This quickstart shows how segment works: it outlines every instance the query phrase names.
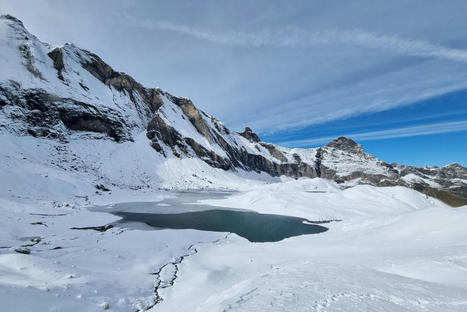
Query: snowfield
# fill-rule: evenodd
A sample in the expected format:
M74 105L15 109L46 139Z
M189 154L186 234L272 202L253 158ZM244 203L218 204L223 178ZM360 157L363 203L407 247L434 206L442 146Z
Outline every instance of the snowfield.
M283 214L306 218L317 221L330 220L345 220L361 216L384 215L395 215L432 207L448 207L437 200L433 199L404 187L392 187L378 188L367 185L359 185L343 190L339 188L337 184L331 181L318 178L312 179L305 179L296 180L286 179L281 183L259 185L252 190L240 193L223 200L204 200L203 203L217 206L250 209L264 213Z
M132 144L117 144L107 139L93 140L77 137L63 148L61 142L2 134L0 202L0 304L5 311L143 311L292 311L467 311L467 207L451 208L437 200L403 187L381 188L363 185L342 189L333 182L321 179L274 179L263 175L230 172L212 168L197 159L160 159L141 137ZM295 237L274 243L252 243L234 234L184 230L153 230L146 226L127 228L117 224L103 231L72 228L101 227L118 220L116 216L103 212L90 211L86 207L124 202L148 201L157 202L180 194L165 189L220 189L237 191L222 199L205 199L199 204L255 210L259 212L298 216L313 220L342 220L324 225L331 229L325 233ZM108 192L95 188L99 183L109 188Z

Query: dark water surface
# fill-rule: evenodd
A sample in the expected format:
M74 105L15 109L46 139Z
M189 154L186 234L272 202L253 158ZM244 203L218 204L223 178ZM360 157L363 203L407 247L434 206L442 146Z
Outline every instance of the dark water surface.
M227 195L220 193L178 193L176 197L170 198L157 203L151 202L124 203L113 205L112 213L123 218L117 223L121 225L134 222L143 223L155 228L172 229L192 229L205 231L224 232L234 233L252 242L275 242L290 237L308 234L317 234L328 230L327 228L305 219L297 217L258 213L253 211L237 209L229 209L215 206L195 204L196 200L222 197Z
M196 211L181 213L169 214L120 212L114 213L123 218L123 221L138 222L143 222L148 225L159 228L182 229L193 229L206 231L225 232L231 232L247 239L252 242L275 242L289 237L307 234L314 234L324 232L328 228L314 224L307 224L303 223L307 219L293 217L269 214L264 214L248 211L217 209L213 210Z

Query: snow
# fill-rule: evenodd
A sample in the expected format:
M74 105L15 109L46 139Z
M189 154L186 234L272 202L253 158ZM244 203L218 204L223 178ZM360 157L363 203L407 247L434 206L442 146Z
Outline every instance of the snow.
M265 311L303 310L310 311L425 311L465 311L467 307L467 229L467 206L453 209L434 199L404 187L381 188L363 185L342 189L341 185L322 179L273 178L264 174L216 169L195 158L164 158L150 147L143 132L132 142L117 143L104 137L98 140L85 133L74 133L67 144L52 140L13 135L3 132L0 136L1 146L0 177L0 276L0 300L5 307L18 311L43 310L100 311L107 307L114 312L151 308L155 299L154 286L158 269L165 266L160 275L161 285L169 285L158 292L162 299L152 311ZM330 230L324 233L291 238L275 243L252 243L235 235L191 230L151 230L147 227L122 227L118 225L104 232L70 229L74 227L103 226L119 219L103 211L89 211L86 207L127 202L157 202L169 197L182 195L167 190L210 189L238 191L222 199L205 199L199 203L222 207L250 209L259 212L298 216L313 220L343 220L325 224ZM14 251L24 245L29 245L30 254L21 254ZM96 191L95 184L104 184L111 192ZM37 245L32 239L41 238ZM191 250L190 255L179 260Z
M323 149L328 153L324 158L322 164L327 167L336 171L337 171L340 176L346 176L351 174L352 172L359 171L363 172L367 174L380 174L389 175L389 170L385 167L381 166L381 161L369 154L365 153L358 155L354 153L350 153L335 148L327 147Z
M64 81L60 80L47 53L54 48L31 35L17 22L2 18L0 26L0 81L5 85L11 79L20 81L23 88L43 88L53 94L94 103L98 108L120 114L133 128L133 142L118 143L101 134L70 131L66 143L55 140L14 135L2 128L0 134L0 309L8 311L142 311L300 311L467 311L467 206L453 209L435 199L404 187L377 187L355 184L356 180L340 185L324 179L294 179L242 171L226 171L214 168L198 158L164 157L151 148L144 132L145 117L137 111L143 100L134 94L135 102L130 101L129 95L104 85L79 64L90 55L71 44L63 46L65 66ZM225 207L248 209L260 212L302 217L311 220L341 220L324 224L330 231L319 234L294 237L273 243L253 243L233 234L185 230L153 229L147 226L126 226L117 222L120 218L94 206L111 206L119 203L146 202L158 203L170 197L182 197L176 211L183 209L183 195L173 190L227 190L236 192L201 200L200 209ZM323 148L328 155L324 164L344 175L356 170L374 174L387 174L387 169L374 157L364 153L356 155L330 148ZM162 110L166 121L182 133L223 157L225 152L198 132L178 107L165 98ZM229 143L279 163L265 148L233 132L229 134L215 128L223 124L203 114L205 122ZM288 149L277 147L292 162L294 152L311 165L315 160L316 149ZM22 126L12 123L2 113L0 122L12 128ZM408 174L406 182L418 181L423 177ZM78 228L109 226L105 231ZM21 54L19 46L25 47L28 58ZM110 191L99 190L95 185L102 185ZM84 84L89 91L77 86ZM2 110L12 109L7 105Z
M387 187L357 186L345 189L330 181L322 179L278 179L245 172L231 172L212 168L197 159L164 158L152 150L141 133L134 141L118 144L109 139L91 140L84 134L76 135L67 145L51 140L16 136L4 133L0 137L2 143L0 169L0 212L0 263L0 299L3 305L18 311L28 311L32 307L72 311L101 311L106 307L115 312L150 308L154 303L155 272L164 266L159 275L163 286L158 293L162 299L152 311L249 311L253 310L342 311L378 310L385 311L464 311L467 304L467 230L467 207L452 209L436 200L404 187ZM74 227L101 226L115 221L119 218L103 211L89 211L86 207L127 202L157 202L180 194L160 189L169 187L174 189L191 188L227 189L237 191L222 199L205 199L201 203L215 206L250 209L260 212L299 216L312 220L342 219L325 225L331 229L323 234L294 237L275 243L252 243L235 235L191 230L151 230L147 227L122 227L118 225L104 232L70 229ZM111 188L110 192L95 191L97 182ZM25 244L31 254L21 254L14 251ZM37 237L41 239L36 245L32 239Z
M143 101L137 93L132 94L136 104L131 99L128 94L117 91L113 87L105 85L84 68L82 64L91 61L88 53L72 44L66 44L58 48L62 48L64 68L62 72L63 80L59 79L57 71L53 65L53 61L47 54L56 47L42 42L15 21L2 18L0 22L0 70L0 82L5 86L11 85L11 81L19 82L22 89L43 89L54 95L63 98L69 98L96 106L102 111L106 111L110 114L118 112L122 114L128 126L138 128L145 128L146 117L141 115L140 110L135 106L142 106Z
M182 159L170 158L155 165L159 175L164 177L161 186L164 188L174 190L200 189L211 190L244 190L250 188L250 184L255 185L278 180L264 173L259 174L252 172L248 172L240 170L235 173L233 172L211 167L201 160L197 158L186 158Z
M389 176L391 175L388 169L384 166L382 166L382 162L372 155L363 152L361 153L349 152L327 146L321 148L323 155L321 162L324 166L332 170L336 171L337 175L343 177L350 175L355 172L359 171L366 174L372 174L377 175L379 174ZM316 160L316 155L318 148L294 148L290 149L278 147L287 157L291 162L293 154L297 154L303 162L313 165Z
M152 308L155 299L154 286L157 279L153 273L164 267L159 274L160 285L166 285L157 292L162 300L151 310L158 311L275 311L359 311L363 309L375 311L464 311L467 306L467 229L467 207L453 209L436 200L404 187L381 188L362 185L344 189L333 182L321 179L276 179L251 173L226 171L212 168L198 159L164 158L153 151L142 134L134 141L118 144L109 139L91 140L84 134L76 135L67 145L51 140L16 136L4 133L0 137L2 143L0 169L0 212L0 263L0 301L16 311L28 311L32 307L72 311L100 311L107 307L114 312ZM321 234L294 237L275 243L252 243L235 235L191 230L151 230L147 227L122 227L118 225L104 232L71 229L75 227L103 226L119 219L103 211L89 211L86 207L125 202L157 202L166 198L183 195L160 189L201 188L238 190L225 197L200 201L213 207L250 208L259 212L298 216L313 220L339 219L343 221L324 224L331 229ZM98 182L110 188L110 192L95 191ZM21 254L14 251L25 244L31 254ZM36 245L32 239L38 237L40 241Z
M2 18L0 22L0 71L0 84L9 89L14 89L11 81L20 82L21 89L32 89L36 88L45 90L49 93L62 98L68 98L90 104L96 107L98 111L122 120L133 130L133 135L138 136L146 127L148 116L143 115L145 105L139 94L135 91L131 96L126 92L121 92L112 87L101 82L82 66L91 61L92 56L87 52L71 44L66 44L62 46L52 46L42 42L30 33L15 21ZM176 129L183 137L191 138L204 147L222 157L227 158L225 150L214 141L198 132L198 131L179 107L170 101L168 97L162 93L163 104L158 113L165 122ZM281 161L272 156L268 150L260 144L249 141L235 132L226 133L216 130L216 125L222 127L221 123L207 114L201 113L202 118L212 132L216 132L220 136L228 143L250 153L260 155L273 162L280 163ZM58 73L53 65L53 61L47 54L55 48L60 48L63 53L64 68L61 73L63 80L58 78ZM22 126L6 120L4 124L13 130ZM24 46L27 47L27 57L19 49ZM289 162L296 162L293 158L289 157Z
M390 192L397 199L411 207L393 214L381 213L376 209L364 209L365 217L350 217L344 221L328 224L330 230L322 234L294 237L277 243L255 244L231 240L215 246L205 245L195 257L189 258L182 267L178 284L172 288L168 298L160 304L160 310L175 311L253 311L413 311L465 311L467 307L467 252L465 223L467 219L467 207L455 210L436 203L424 202L414 191L392 188ZM367 199L366 190L354 190L354 197L358 196L362 204ZM339 201L343 207L348 200ZM370 199L367 206L374 206Z
M29 136L17 136L2 131L0 135L1 146L0 151L0 212L0 300L21 306L14 311L27 311L32 306L30 301L21 301L21 297L28 294L37 299L48 303L48 307L62 308L72 306L78 311L93 311L102 309L101 304L105 301L113 311L124 311L147 308L154 303L154 277L150 273L184 252L188 246L197 243L214 241L225 236L221 233L198 232L193 230L177 231L150 231L146 228L129 230L116 227L102 233L91 230L72 230L73 227L101 226L120 219L108 213L89 211L85 207L123 202L147 201L156 202L175 195L161 189L175 186L183 175L188 180L178 186L199 189L218 183L219 188L232 189L247 188L248 176L253 183L262 184L274 180L269 176L247 173L237 173L214 169L198 159L186 159L184 166L180 159L164 158L152 149L143 133L136 137L134 142L117 143L109 139L91 140L86 132L72 135L69 143L61 143L55 140L34 138ZM95 184L104 184L111 192L96 191ZM31 254L21 254L14 251L19 248L28 248ZM31 239L39 236L40 240L36 245ZM76 301L79 296L78 304L69 303ZM208 183L208 177L214 182Z
M316 178L312 179L304 179L292 180L280 183L259 185L251 190L233 195L226 199L205 200L201 203L219 206L254 210L263 213L269 213L290 215L307 218L311 220L340 220L349 218L379 214L393 215L435 206L446 206L437 200L429 198L422 194L403 187L392 187L378 188L367 185L359 185L341 191L338 184L328 180Z
M158 113L164 121L178 131L183 137L190 138L209 150L224 158L228 158L226 151L213 140L212 141L200 133L191 122L187 116L183 113L182 109L170 101L170 100L167 96L163 96L164 103ZM255 142L251 142L236 132L231 132L227 133L216 130L223 127L222 123L216 120L211 116L202 112L200 112L202 118L208 127L211 134L215 133L232 146L252 154L260 155L272 162L281 163L281 161L271 155L271 154L265 147L260 144ZM289 157L287 162L296 162L293 158Z
M422 177L413 173L410 173L402 177L402 181L403 180L409 183L423 183L427 184L431 187L437 188L441 186L437 183L431 180ZM453 181L455 180L457 179L453 179Z
M180 107L174 104L168 99L164 96L164 105L161 107L159 115L171 126L174 128L181 134L185 137L191 138L193 139L207 149L213 151L220 156L227 157L226 152L216 144L209 142L207 138L198 132L193 125L184 114Z

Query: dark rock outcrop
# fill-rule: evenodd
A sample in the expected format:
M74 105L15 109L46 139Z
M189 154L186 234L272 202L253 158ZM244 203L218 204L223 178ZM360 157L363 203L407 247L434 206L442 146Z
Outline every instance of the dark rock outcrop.
M261 141L260 145L267 149L271 155L277 159L282 162L287 162L287 158L277 149L275 145L262 142Z
M111 86L120 91L125 91L133 100L134 92L138 93L147 105L150 113L156 112L163 102L158 89L152 88L146 88L136 81L130 76L125 73L115 71L97 55L88 51L83 50L89 57L91 61L83 60L83 67L98 79L106 85ZM152 114L148 114L150 118Z
M23 125L13 130L22 131L34 136L44 136L54 138L64 138L66 135L66 129L80 131L86 131L104 133L118 142L124 140L132 140L131 131L125 121L125 119L118 111L107 109L108 110L99 109L95 106L67 98L61 98L53 95L41 89L20 89L17 84L13 83L8 86L0 86L0 94L3 96L5 105L11 105L12 109L7 113L12 120L17 122L17 125Z
M260 139L258 135L252 131L252 129L248 127L245 127L244 131L239 134L241 135L247 139L251 142L260 142Z
M316 171L317 177L321 177L322 165L321 163L322 159L322 149L320 148L318 148L315 155L315 159L314 166ZM298 154L297 156L299 157Z
M277 176L284 175L298 177L315 177L316 173L313 167L302 162L290 164L286 163L281 164L272 161L261 155L249 153L243 148L238 148L228 144L220 135L216 136L211 136L211 140L223 147L227 157L223 157L206 148L191 138L185 138L175 129L166 123L160 116L156 115L148 124L147 133L147 137L152 141L151 145L159 152L166 154L161 147L161 143L166 146L170 147L171 151L175 156L180 157L186 156L191 157L198 157L213 167L228 170L234 170L241 169L249 171L262 172L266 172L273 176ZM274 146L274 151L280 152ZM265 145L273 147L270 143ZM286 160L282 154L280 155Z
M326 147L329 147L339 149L339 150L351 153L363 153L363 149L361 145L355 142L354 140L344 137L343 138L342 136L335 139L326 145Z
M53 65L54 67L57 71L57 75L59 79L63 81L64 79L62 72L64 70L64 66L63 55L62 49L58 48L56 48L54 49L48 53L48 55L53 61Z

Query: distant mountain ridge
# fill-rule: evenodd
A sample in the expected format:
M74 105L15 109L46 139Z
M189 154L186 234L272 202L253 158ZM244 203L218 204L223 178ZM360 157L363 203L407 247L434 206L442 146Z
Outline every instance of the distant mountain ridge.
M145 133L147 142L159 156L169 159L197 158L214 168L234 172L238 171L265 173L273 177L285 176L296 178L302 177L331 179L345 186L357 184L370 184L378 186L400 185L410 187L440 199L454 206L467 204L467 168L455 163L445 167L426 167L422 168L386 163L365 152L359 143L342 136L322 147L309 149L287 148L264 142L248 127L241 133L230 130L220 121L197 108L190 99L175 96L158 88L146 88L127 74L116 71L96 55L73 45L53 46L42 42L27 31L21 21L9 15L2 15L0 19L0 113L0 131L21 136L28 136L59 141L64 144L74 139L73 134L80 133L80 137L90 140L110 139L117 143L132 142L141 133Z

